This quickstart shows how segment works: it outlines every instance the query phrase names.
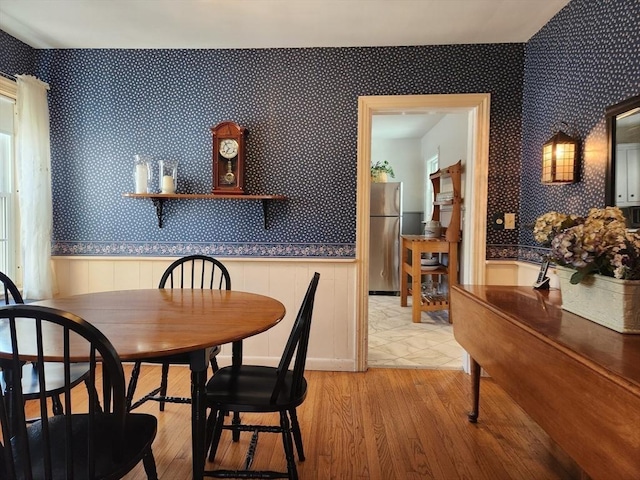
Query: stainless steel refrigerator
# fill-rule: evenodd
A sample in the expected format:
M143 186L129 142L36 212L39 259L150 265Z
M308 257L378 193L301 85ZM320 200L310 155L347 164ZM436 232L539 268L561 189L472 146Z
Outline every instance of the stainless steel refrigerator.
M369 293L393 294L400 292L400 236L402 229L402 182L390 182L388 183L371 183L370 210L370 233L369 266L370 270L369 281Z

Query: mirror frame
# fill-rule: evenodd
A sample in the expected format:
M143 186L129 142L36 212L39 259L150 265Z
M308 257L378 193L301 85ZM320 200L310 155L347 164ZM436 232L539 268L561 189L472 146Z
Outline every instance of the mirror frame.
M607 133L607 149L608 153L605 182L605 206L615 206L615 178L616 130L615 125L616 117L621 114L635 108L640 108L640 95L638 95L627 99L614 105L610 106L605 109L605 114Z

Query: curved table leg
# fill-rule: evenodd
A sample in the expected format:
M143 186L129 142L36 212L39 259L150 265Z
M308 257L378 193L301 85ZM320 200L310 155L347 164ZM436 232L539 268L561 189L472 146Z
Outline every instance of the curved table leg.
M471 374L472 386L472 408L468 416L468 420L472 423L476 423L479 413L479 402L480 388L481 368L477 361L473 357L469 357L470 359Z

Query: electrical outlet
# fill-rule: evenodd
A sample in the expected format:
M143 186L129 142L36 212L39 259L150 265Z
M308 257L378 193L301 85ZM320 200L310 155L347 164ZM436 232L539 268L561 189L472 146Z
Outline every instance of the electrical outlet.
M502 213L497 213L493 215L492 220L492 225L494 230L503 230L504 228L504 218Z
M504 228L507 229L515 229L515 220L516 214L514 213L505 213L504 216Z

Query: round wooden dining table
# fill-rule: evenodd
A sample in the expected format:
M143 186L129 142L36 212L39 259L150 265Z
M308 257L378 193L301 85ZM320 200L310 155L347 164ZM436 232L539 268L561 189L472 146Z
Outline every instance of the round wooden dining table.
M210 349L215 346L233 342L264 332L282 320L286 312L284 305L277 300L267 296L230 290L169 289L141 289L92 293L39 301L32 304L55 308L76 314L95 326L109 339L123 362L180 353L189 353L191 358L192 404L192 447L193 479L200 479L204 468L205 456L204 436L206 416L206 394L205 387ZM55 344L44 348L53 356ZM0 351L7 347L0 338ZM89 359L75 358L76 362Z

